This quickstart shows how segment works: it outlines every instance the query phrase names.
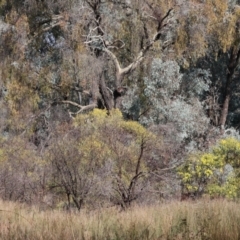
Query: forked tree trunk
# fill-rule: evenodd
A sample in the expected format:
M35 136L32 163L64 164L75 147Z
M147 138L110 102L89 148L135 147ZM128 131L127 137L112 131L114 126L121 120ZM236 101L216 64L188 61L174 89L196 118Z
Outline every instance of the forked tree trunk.
M116 56L110 49L116 47L106 44L103 37L104 33L101 27L101 17L99 12L100 2L96 1L96 2L87 1L90 7L95 15L97 21L96 22L97 36L93 36L89 35L87 38L86 44L90 45L96 41L95 39L102 41L102 48L100 49L98 48L94 49L95 55L98 58L104 51L111 58L115 66L115 87L113 91L108 88L104 78L104 74L100 76L98 81L93 81L91 92L92 100L89 105L83 106L79 104L72 101L60 101L65 104L70 104L80 109L75 113L69 113L72 114L77 114L86 110L92 109L98 106L98 102L99 98L103 101L103 105L107 110L111 110L113 108L121 108L122 97L126 89L124 86L124 78L128 75L135 71L137 67L141 64L146 54L156 41L160 39L163 29L168 24L164 22L170 15L173 9L173 8L169 9L167 13L160 19L158 19L158 25L155 33L152 38L148 41L146 45L142 47L140 51L133 62L126 67L122 67ZM90 34L93 32L91 30Z
M115 54L109 49L107 45L102 38L104 34L100 25L101 23L101 18L98 9L99 6L97 2L94 6L89 2L88 2L94 13L96 17L100 21L97 21L98 40L101 39L103 44L103 49L97 51L97 53L95 52L96 57L100 56L102 51L108 54L108 55L112 60L115 66L115 89L112 91L108 89L105 82L103 78L105 76L101 76L99 83L98 89L105 106L107 110L111 110L113 108L121 108L122 96L126 89L123 85L124 80L125 76L131 74L140 64L143 60L146 54L156 41L160 39L162 30L167 24L164 23L169 16L173 9L169 9L167 13L159 20L157 30L153 36L151 40L150 38L148 42L145 47L144 45L136 57L134 61L127 66L126 67L122 67ZM85 41L86 44L90 44L92 41Z

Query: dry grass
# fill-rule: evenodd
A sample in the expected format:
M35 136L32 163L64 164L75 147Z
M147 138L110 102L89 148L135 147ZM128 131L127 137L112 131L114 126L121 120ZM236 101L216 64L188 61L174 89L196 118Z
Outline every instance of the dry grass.
M69 213L58 211L39 211L38 209L25 207L21 205L13 203L0 202L0 239L32 239L36 240L41 239L58 239L74 239L116 240L163 239L202 239L206 240L211 239L218 240L225 239L232 240L240 238L240 204L221 200L215 200L213 201L185 202L173 202L149 207L134 207L125 212L121 212L115 209L108 209L85 213Z

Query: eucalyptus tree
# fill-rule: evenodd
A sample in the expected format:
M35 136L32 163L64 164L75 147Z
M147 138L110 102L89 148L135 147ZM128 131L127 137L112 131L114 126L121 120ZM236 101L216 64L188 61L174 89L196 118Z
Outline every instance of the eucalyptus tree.
M237 29L239 14L239 8L234 1L229 2L217 0L204 2L196 0L186 1L163 1L159 3L153 0L131 1L104 1L100 0L64 1L39 1L29 0L20 5L15 1L4 1L0 6L4 24L15 27L5 35L6 39L2 53L9 49L10 53L1 63L3 87L8 90L6 100L13 118L19 120L25 116L29 119L37 119L32 116L44 116L41 122L51 122L50 113L57 108L69 113L71 117L86 110L90 110L96 107L110 109L115 108L125 108L127 101L123 100L131 97L125 92L134 93L132 96L140 109L138 115L143 116L148 109L145 92L147 74L154 58L161 58L163 62L176 61L184 73L186 68L190 68L192 83L198 78L199 73L193 74L196 62L201 58L210 55L217 57L219 52L229 52L229 64L225 89L226 93L222 105L221 117L217 124L225 126L230 94L227 86L235 84L238 62L238 38ZM182 87L182 91L187 90L189 95L189 89ZM183 93L177 93L180 99ZM23 122L21 130L26 127ZM221 34L224 30L229 34ZM128 112L132 111L128 106Z
M98 61L106 61L109 57L113 63L107 66L111 66L114 70L112 77L113 81L108 85L109 81L106 76L106 69L101 72L92 82L91 88L89 92L91 97L91 102L87 105L82 105L72 101L61 101L64 103L72 105L78 108L77 114L87 109L91 109L97 107L100 99L104 107L109 110L113 108L119 108L121 105L121 96L125 93L127 88L126 83L126 77L132 74L143 61L147 54L153 47L155 42L160 41L163 33L174 16L174 4L169 4L169 8L166 8L166 0L161 4L155 12L151 4L146 1L139 3L134 2L130 3L123 1L119 3L99 1L87 1L80 7L81 15L87 16L88 21L86 25L88 28L85 35L85 44L89 51L94 54ZM129 22L129 16L130 14L139 29L143 32L140 38L141 43L137 50L130 46L133 42L138 42L139 35L132 36L130 32L125 32L133 27ZM147 19L148 14L150 19L154 19L154 28L150 27ZM114 10L119 12L114 17L111 12ZM166 47L167 41L160 46L160 48ZM129 53L130 57L126 55L126 51L134 50Z
M213 1L206 1L203 3L200 1L191 1L190 7L183 14L182 23L178 42L185 50L180 52L185 56L182 60L183 64L187 66L196 63L201 57L205 62L209 62L208 67L212 64L212 81L218 89L218 103L220 107L218 120L214 122L221 128L221 132L225 132L224 131L229 110L229 105L234 87L236 90L239 61L239 25L240 9L237 1L223 1L215 0ZM222 74L221 76L217 72L217 68L220 63L225 72L220 70ZM217 82L218 78L223 82ZM212 100L216 97L213 95Z

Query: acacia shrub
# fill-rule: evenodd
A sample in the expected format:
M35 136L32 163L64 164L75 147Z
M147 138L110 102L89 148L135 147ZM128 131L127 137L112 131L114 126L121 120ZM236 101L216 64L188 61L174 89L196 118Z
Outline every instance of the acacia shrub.
M67 133L64 131L53 139L53 143L48 152L48 156L52 164L53 172L53 176L51 188L62 194L62 201L67 201L69 208L72 203L80 210L83 205L97 206L100 204L108 203L120 205L125 208L138 198L144 190L149 172L150 168L149 166L152 158L150 150L156 146L160 146L159 141L154 134L150 132L138 123L133 121L125 121L122 116L120 110L113 110L109 113L104 110L96 109L90 113L78 115L74 121L74 124Z
M199 153L190 155L186 162L182 166L178 168L178 173L181 179L183 190L182 188L183 194L191 194L197 197L199 197L204 194L209 195L212 197L224 197L232 199L238 198L240 193L239 183L240 177L239 171L240 169L240 141L236 139L232 138L227 138L219 141L219 143L210 150L212 151L205 153Z

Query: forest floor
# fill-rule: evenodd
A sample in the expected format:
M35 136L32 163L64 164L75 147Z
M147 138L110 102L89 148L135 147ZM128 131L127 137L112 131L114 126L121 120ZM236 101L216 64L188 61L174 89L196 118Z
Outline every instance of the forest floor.
M35 207L29 207L16 203L6 202L0 201L0 239L14 239L35 240L42 239L46 240L73 239L118 240L161 239L185 239L202 239L206 240L213 239L218 240L225 239L232 240L240 238L240 203L223 200L200 200L194 202L188 201L180 202L176 201L149 206L135 206L125 211L119 211L119 209L111 208L92 211L89 212L83 211L79 213L71 213L60 210L48 210L42 211Z

